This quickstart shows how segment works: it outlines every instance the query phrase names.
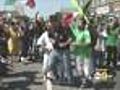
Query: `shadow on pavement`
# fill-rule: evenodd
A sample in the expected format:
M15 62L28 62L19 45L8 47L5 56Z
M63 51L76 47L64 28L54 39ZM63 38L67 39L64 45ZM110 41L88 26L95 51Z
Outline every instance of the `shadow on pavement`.
M94 86L94 90L114 90L114 88L116 84L116 82L112 82L110 83L103 83L95 84Z
M79 88L81 84L81 79L78 77L74 77L72 81L70 82L68 82L64 80L57 80L53 81L53 84L56 85L65 86L74 87L78 87Z
M116 70L120 71L120 66L118 66L117 65Z
M29 87L31 85L40 85L43 83L39 81L34 81L37 79L36 74L39 72L20 72L18 73L12 74L6 75L8 76L3 77L3 80L1 85L0 90L30 90Z
M90 89L88 88L93 88L93 90L114 90L114 88L116 84L116 82L112 81L114 82L102 83L98 83L94 84L91 82L90 81L87 85L86 84L84 88L88 90ZM81 83L80 78L73 78L75 79L71 82L73 83L66 83L64 80L63 82L59 81L54 81L53 84L56 85L65 86L72 87L81 88ZM84 90L84 89L83 88L83 90Z

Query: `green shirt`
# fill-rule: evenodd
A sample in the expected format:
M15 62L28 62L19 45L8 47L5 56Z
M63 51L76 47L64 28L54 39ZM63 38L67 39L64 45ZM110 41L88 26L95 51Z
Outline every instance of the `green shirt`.
M85 29L87 30L81 30L81 31L77 29L79 28L75 27L73 27L75 28L71 27L71 30L75 38L74 42L81 44L85 44L83 45L79 45L73 46L74 50L73 48L73 53L76 55L82 57L80 58L90 57L91 51L90 45L89 45L91 42L91 37L89 31L90 30Z
M108 35L106 41L106 45L109 46L117 46L118 38L117 32L113 31L111 31Z

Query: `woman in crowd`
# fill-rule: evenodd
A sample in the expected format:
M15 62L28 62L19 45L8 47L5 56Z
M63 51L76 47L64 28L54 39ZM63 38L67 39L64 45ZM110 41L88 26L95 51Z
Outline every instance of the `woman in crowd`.
M92 56L94 57L92 58L93 60L94 69L98 68L102 68L104 65L105 61L105 57L106 47L105 42L107 35L107 27L105 23L102 23L99 25L98 26L96 29L97 33L97 39L95 44L93 50L94 51Z
M23 32L21 30L19 26L19 23L15 20L14 19L11 23L11 24L8 28L8 37L9 35L8 42L8 50L10 55L20 55L21 51L21 37L23 36Z

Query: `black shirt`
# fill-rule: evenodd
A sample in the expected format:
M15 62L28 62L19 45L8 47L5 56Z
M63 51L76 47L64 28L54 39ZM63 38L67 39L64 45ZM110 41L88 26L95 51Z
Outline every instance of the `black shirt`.
M71 30L67 29L66 29L62 27L58 27L60 28L56 28L56 29L51 31L50 33L49 31L49 37L53 39L54 41L55 39L54 48L57 49L69 49L69 44L62 47L59 45L65 43L68 41L69 37L69 31Z

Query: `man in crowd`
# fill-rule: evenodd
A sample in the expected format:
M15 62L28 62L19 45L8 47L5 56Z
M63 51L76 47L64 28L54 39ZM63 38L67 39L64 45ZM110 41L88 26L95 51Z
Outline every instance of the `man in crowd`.
M74 53L76 57L76 61L77 65L76 65L79 76L81 77L83 76L82 82L84 86L86 83L86 81L90 79L89 76L90 78L90 66L91 48L90 43L91 45L91 36L89 31L86 26L87 25L85 21L84 20L80 20L82 21L78 22L78 26L75 22L74 24L76 25L71 26L71 29L75 38L75 39L72 44L72 45L74 49L73 48L73 53Z
M69 48L71 41L71 37L70 39L69 33L70 29L62 26L61 22L58 22L57 20L57 22L53 20L52 23L54 25L53 28L54 29L53 32L49 33L50 38L52 39L52 43L54 48L51 52L49 56L50 63L49 68L52 72L54 72L55 75L57 75L57 79L61 81L62 79L62 81L64 80L68 82L69 83L71 83L71 78L72 80L71 76L70 65L69 50Z
M118 32L119 28L118 30L118 24L116 22L117 19L110 19L111 21L108 26L107 31L107 37L106 41L107 53L107 66L111 66L111 64L114 68L116 66L117 62L117 48L118 36Z
M20 61L23 62L28 62L28 52L30 44L30 38L29 40L30 36L30 34L29 36L30 31L28 27L30 27L28 25L28 21L24 20L21 20L20 23L19 27L22 31L23 32L23 36L21 38L21 43L22 41L21 46L21 50Z
M107 28L105 23L100 23L102 24L98 25L96 29L97 33L97 39L93 49L93 56L92 54L93 58L92 57L93 61L94 69L98 68L102 68L104 66L105 58L105 53L106 49L105 42L107 35Z
M48 73L49 75L49 71L48 68L49 62L48 57L51 51L52 49L53 51L53 46L51 41L50 40L49 33L50 33L52 29L52 25L50 21L46 22L46 29L42 35L38 38L37 45L39 48L40 49L41 49L44 54L43 57L43 66L42 70L44 75L44 81L46 79L47 75Z

